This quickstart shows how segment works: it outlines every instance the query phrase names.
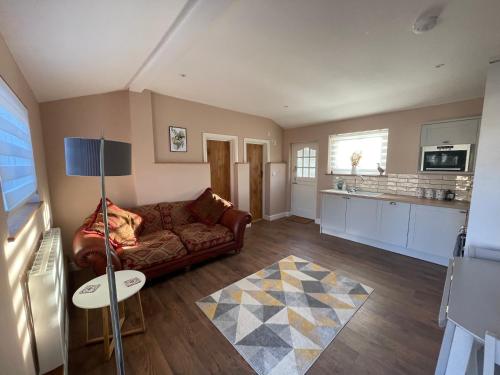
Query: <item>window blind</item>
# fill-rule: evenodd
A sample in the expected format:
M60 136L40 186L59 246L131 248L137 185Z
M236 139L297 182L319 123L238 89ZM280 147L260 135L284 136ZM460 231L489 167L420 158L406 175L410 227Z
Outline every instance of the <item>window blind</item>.
M37 185L32 146L29 126L28 111L4 81L0 77L0 181L5 211L11 211L26 202L37 190Z
M331 135L329 138L329 154L328 173L350 173L352 168L351 157L354 152L359 152L363 155L357 168L357 173L364 174L378 174L377 163L379 163L382 168L386 169L388 136L388 129L380 129L378 130L366 131Z

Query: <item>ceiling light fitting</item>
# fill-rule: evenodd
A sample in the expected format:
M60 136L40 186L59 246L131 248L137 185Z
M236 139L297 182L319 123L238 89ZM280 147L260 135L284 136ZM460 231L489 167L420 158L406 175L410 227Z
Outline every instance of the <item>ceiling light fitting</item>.
M439 7L434 7L429 9L421 14L415 21L412 27L413 33L417 34L421 34L428 31L432 30L436 26L440 20L440 15L442 11L442 7L438 6Z

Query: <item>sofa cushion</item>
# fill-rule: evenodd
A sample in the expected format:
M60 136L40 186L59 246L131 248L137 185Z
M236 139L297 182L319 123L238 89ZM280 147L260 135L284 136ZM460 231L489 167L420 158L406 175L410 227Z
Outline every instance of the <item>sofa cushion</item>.
M157 232L151 233L140 237L137 246L129 247L123 247L119 252L119 256L122 261L124 269L130 269L139 270L180 258L188 253L186 249L176 234L168 230L162 230Z
M124 246L133 246L137 244L136 234L137 236L143 221L141 216L121 208L116 205L107 198L108 224L111 245L115 248L118 248ZM104 223L102 211L102 198L91 218L85 221L85 225L84 232L89 233L93 233L104 236Z
M179 201L181 202L163 203L158 204L163 229L172 230L176 226L192 223L197 221L195 217L192 214L186 207L193 201Z
M143 223L138 233L140 235L145 235L160 231L163 229L162 226L161 218L159 209L158 204L151 204L137 207L131 208L129 210L141 216L143 220Z
M200 221L205 224L209 225L213 225L217 223L226 210L232 207L232 203L229 202L223 199L212 191L211 188L207 188L198 198L187 206L188 210Z
M193 252L199 251L232 241L234 237L233 233L226 227L220 224L208 225L198 222L175 227L174 232L178 234L188 251Z

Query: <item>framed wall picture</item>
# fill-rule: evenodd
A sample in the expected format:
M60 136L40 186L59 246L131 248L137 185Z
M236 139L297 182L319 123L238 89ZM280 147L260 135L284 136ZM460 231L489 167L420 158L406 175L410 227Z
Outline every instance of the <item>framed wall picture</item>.
M181 127L169 126L170 152L187 152L187 129Z

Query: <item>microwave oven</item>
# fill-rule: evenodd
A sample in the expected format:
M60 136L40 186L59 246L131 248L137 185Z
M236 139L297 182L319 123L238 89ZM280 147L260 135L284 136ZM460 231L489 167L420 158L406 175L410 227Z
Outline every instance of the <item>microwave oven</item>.
M421 160L421 171L428 171L433 172L437 171L456 172L469 172L469 168L471 167L471 161L473 144L462 144L460 145L450 145L428 146L422 147Z

